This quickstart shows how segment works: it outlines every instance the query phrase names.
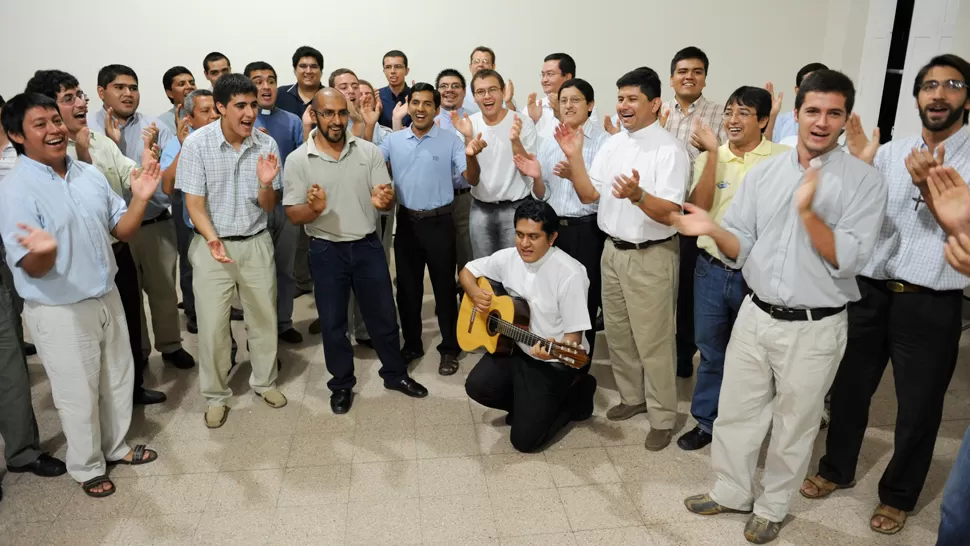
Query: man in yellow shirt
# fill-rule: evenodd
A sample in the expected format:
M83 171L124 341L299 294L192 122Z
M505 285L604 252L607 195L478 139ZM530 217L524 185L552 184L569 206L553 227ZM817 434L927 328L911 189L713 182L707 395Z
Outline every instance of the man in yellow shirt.
M713 424L716 417L725 356L733 325L742 302L748 291L740 269L732 269L723 263L716 245L710 237L700 237L697 243L699 251L694 277L694 339L701 355L692 401L691 412L697 422L696 427L679 438L678 446L688 451L702 448L712 441ZM764 138L763 134L768 123L772 102L770 92L760 88L744 86L734 92L728 100L723 112L723 125L728 142L718 147L718 136L701 121L695 121L690 140L691 144L704 152L695 160L694 179L688 202L709 211L714 220L720 223L746 174L754 165L790 149Z

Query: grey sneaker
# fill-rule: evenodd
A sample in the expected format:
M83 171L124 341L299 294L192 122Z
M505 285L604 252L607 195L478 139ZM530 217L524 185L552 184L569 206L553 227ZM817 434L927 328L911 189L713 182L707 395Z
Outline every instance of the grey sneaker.
M621 403L607 410L606 415L607 419L613 421L621 421L629 419L638 414L647 412L647 408L645 403L634 405L626 405Z
M649 433L647 434L644 446L647 450L654 451L660 451L670 444L672 437L672 429L651 429Z
M770 521L763 517L752 514L745 526L744 533L745 538L750 542L756 544L764 544L772 541L777 538L781 528L781 523Z
M684 500L685 507L691 512L700 515L716 515L726 513L751 513L751 510L743 511L729 508L719 504L712 499L709 494L702 494L689 497Z

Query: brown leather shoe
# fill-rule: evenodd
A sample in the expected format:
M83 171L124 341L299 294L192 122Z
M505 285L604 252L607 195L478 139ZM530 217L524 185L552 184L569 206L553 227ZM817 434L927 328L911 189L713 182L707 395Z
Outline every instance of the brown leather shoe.
M607 419L613 421L621 421L629 419L638 414L647 412L647 408L645 403L634 405L628 405L621 403L607 410L606 415Z
M672 437L672 429L651 429L649 433L647 434L644 446L647 450L654 451L660 451L670 444Z

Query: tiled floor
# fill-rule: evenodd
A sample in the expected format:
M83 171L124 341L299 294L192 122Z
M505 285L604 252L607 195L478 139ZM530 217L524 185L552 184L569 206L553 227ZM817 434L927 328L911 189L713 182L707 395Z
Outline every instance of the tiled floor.
M145 442L161 453L158 462L140 468L117 468L111 473L119 492L105 500L88 499L68 476L52 479L10 474L3 476L4 499L0 507L0 544L50 545L235 544L348 544L589 545L746 544L742 535L744 516L700 517L686 513L681 499L711 486L710 448L688 454L673 445L656 454L641 447L648 427L643 415L621 424L605 421L604 410L618 400L605 352L598 354L594 372L600 383L594 419L573 426L542 454L522 455L511 449L503 414L468 401L463 389L464 376L475 363L475 355L464 357L460 374L446 379L436 375L437 357L431 354L415 365L414 376L430 389L431 397L416 401L381 388L374 352L357 347L358 394L350 415L334 416L329 409L326 371L319 339L308 336L300 347L280 346L284 368L279 382L290 403L280 411L269 408L249 391L247 354L230 382L236 394L227 424L217 431L204 428L196 370L185 372L164 366L157 354L152 356L150 385L169 393L165 405L136 409L130 436L132 442ZM970 371L965 354L952 383L930 475L919 506L903 532L893 537L878 536L867 529L868 515L875 506L877 482L891 455L895 406L892 384L885 380L874 402L857 487L814 503L795 495L790 518L777 545L933 544L942 488L970 417ZM33 357L30 362L33 397L44 447L63 458L65 445L42 365ZM680 427L690 428L689 405L692 380L680 380ZM297 299L297 327L305 333L314 311L310 297ZM425 302L426 347L433 353L435 331L431 300ZM186 349L195 351L196 336L185 334ZM818 438L813 466L825 444ZM242 323L234 323L237 335L245 336Z

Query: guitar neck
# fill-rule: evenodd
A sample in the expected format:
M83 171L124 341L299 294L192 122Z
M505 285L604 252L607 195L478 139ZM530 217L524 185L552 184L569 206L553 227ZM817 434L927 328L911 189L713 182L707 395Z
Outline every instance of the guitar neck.
M542 343L548 346L555 343L542 338L527 330L513 324L503 321L498 321L496 329L499 333L516 341L527 345L531 347L538 343Z

